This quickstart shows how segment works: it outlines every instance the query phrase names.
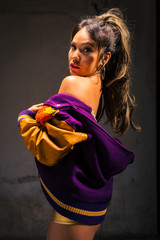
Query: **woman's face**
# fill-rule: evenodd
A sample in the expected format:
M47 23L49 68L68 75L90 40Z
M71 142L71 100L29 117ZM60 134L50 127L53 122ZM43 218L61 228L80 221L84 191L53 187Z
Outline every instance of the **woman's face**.
M98 49L95 43L91 38L85 27L78 32L76 34L73 39L71 43L71 46L68 54L69 64L70 74L72 75L85 76L89 76L95 72L97 67L98 58L99 54Z

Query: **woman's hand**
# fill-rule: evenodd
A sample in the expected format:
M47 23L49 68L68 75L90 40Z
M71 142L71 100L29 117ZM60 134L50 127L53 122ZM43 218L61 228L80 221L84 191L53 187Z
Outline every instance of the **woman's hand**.
M42 103L34 105L27 109L35 112L37 112L42 108L43 104L44 103Z

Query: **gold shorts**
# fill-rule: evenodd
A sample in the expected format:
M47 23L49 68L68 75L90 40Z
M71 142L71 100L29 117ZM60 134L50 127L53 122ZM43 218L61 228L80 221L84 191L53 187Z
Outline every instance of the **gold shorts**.
M63 216L60 214L55 210L53 210L52 222L53 221L55 223L63 224L68 225L72 225L81 224L78 222Z

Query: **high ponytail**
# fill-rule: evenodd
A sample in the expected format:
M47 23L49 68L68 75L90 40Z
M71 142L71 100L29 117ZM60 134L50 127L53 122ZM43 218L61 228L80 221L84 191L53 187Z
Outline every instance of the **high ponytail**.
M99 16L96 16L95 19L104 21L104 23L106 26L106 28L108 24L111 27L110 32L110 41L111 43L106 50L111 52L112 53L112 61L111 59L110 65L112 65L111 62L115 65L117 65L116 71L113 71L113 74L116 76L106 84L107 88L109 86L115 81L124 77L128 71L128 65L130 61L130 33L125 23L124 24L123 16L119 9L114 8L103 14ZM117 60L121 59L121 62ZM116 59L113 59L115 57L116 55Z
M110 122L113 129L114 133L120 136L124 135L128 129L130 124L135 130L139 131L141 128L135 125L132 120L132 115L135 108L135 97L130 97L130 80L131 80L129 71L130 57L130 34L128 29L123 18L123 16L120 10L116 8L114 8L101 15L85 19L75 26L72 33L71 40L79 30L85 26L91 37L96 43L98 47L102 54L100 55L98 64L97 65L97 70L100 61L107 52L111 52L111 57L107 64L100 69L102 81L102 93L96 117L98 121L102 118L104 111L107 117L107 122Z

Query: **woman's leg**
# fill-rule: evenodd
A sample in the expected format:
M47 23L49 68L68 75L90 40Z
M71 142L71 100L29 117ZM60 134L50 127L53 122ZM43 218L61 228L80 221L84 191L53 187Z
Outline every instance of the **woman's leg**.
M47 236L47 240L86 240L93 240L94 237L96 232L100 226L100 224L96 225L86 225L80 224L70 225L60 224L53 222L53 213L52 213L49 224L48 229Z

